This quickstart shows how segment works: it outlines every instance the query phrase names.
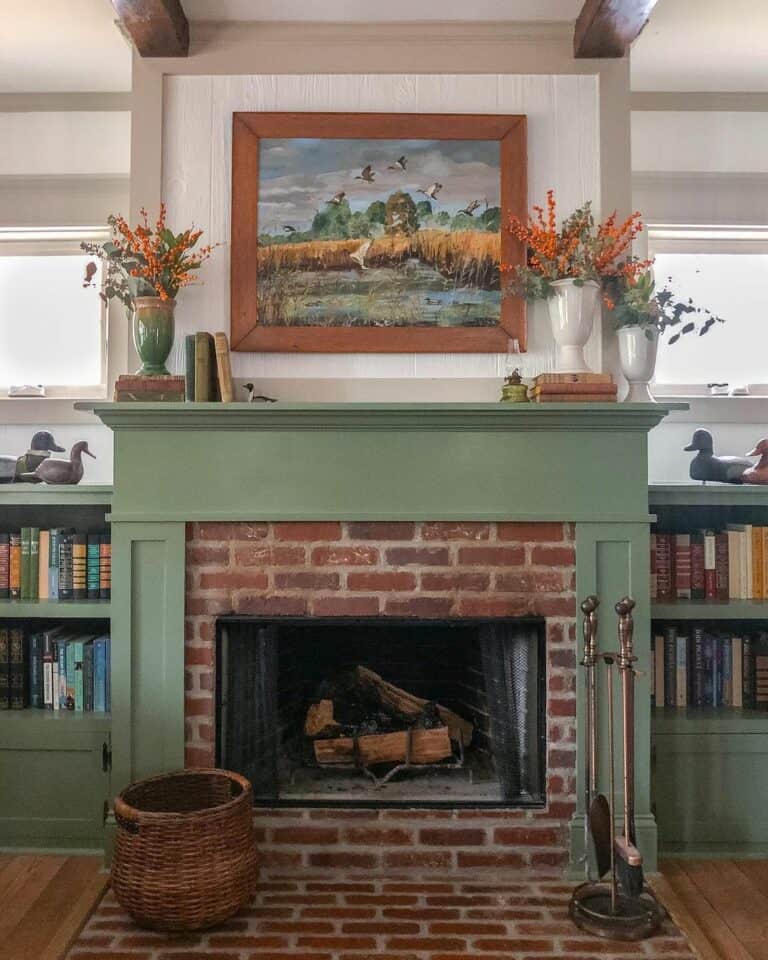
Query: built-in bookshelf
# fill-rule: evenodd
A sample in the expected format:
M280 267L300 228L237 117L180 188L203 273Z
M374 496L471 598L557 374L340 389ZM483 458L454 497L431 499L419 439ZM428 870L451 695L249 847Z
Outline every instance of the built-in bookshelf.
M75 709L57 699L55 707L52 698L60 688L49 689L48 705L30 706L29 687L25 687L24 708L0 710L0 768L3 777L0 792L0 834L7 845L67 848L100 848L103 844L103 807L109 796L109 775L111 751L111 718L108 710L91 708ZM15 484L0 486L0 532L30 530L75 530L93 538L108 531L112 488L105 485L54 486ZM58 624L60 638L106 637L111 633L111 602L107 599L69 599L39 598L39 593L48 591L49 582L37 587L37 596L0 600L0 631L22 633L25 659L29 660L29 638L54 634Z
M768 591L763 578L768 560L768 540L751 531L768 527L768 488L717 484L678 484L649 487L649 508L655 519L651 533L681 538L683 577L666 588L676 596L652 599L652 637L659 638L669 631L682 638L681 655L687 653L685 705L658 705L652 712L653 797L661 853L680 855L752 855L768 853L768 816L756 798L764 796L768 781L768 698L762 690L756 707L733 701L733 691L716 705L692 705L694 671L701 668L701 637L705 637L732 658L745 648L739 638L752 637L753 653L768 660ZM703 551L705 535L720 535L719 571L709 570L708 590L695 566L702 558L686 554L688 536ZM758 553L749 557L750 587L746 588L745 536ZM741 585L734 581L734 551L740 551ZM651 689L657 694L662 674L656 661ZM730 531L730 564L724 567L724 543ZM750 784L750 789L724 789L726 784ZM733 683L733 660L723 667ZM715 683L730 681L715 668ZM652 578L658 574L655 555L652 559ZM712 567L711 545L706 565ZM740 677L744 660L735 669Z

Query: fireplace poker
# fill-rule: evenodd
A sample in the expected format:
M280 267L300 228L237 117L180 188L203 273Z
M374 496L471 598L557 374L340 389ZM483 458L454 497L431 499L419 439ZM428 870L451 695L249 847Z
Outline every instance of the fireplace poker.
M597 793L598 765L596 724L597 720L596 684L597 636L599 599L594 595L589 595L580 605L583 615L583 638L584 642L582 664L585 669L586 709L585 737L586 749L585 753L584 812L584 848L582 860L585 864L585 877L588 882L591 878L590 854L593 847L593 840L590 828L590 810L593 800Z

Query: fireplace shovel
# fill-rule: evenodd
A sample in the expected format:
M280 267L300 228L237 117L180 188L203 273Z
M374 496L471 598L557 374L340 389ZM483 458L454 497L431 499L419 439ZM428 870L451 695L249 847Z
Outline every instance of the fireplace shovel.
M624 802L623 833L615 840L616 864L619 885L628 897L639 897L643 891L643 879L642 856L636 845L634 814L635 776L634 745L634 687L635 675L634 664L637 660L633 650L633 622L632 613L635 603L631 598L625 597L614 606L618 617L619 650L617 664L622 682L623 748L623 798Z
M585 821L584 856L586 880L591 880L591 863L595 863L600 880L610 868L611 849L610 810L606 799L602 794L598 794L597 709L596 682L598 609L599 599L592 594L582 602L584 646L582 664L585 668L586 706L585 738L586 744L585 767Z

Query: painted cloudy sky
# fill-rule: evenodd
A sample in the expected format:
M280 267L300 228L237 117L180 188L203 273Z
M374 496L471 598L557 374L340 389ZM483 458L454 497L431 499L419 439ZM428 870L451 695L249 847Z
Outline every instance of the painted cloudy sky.
M393 191L400 189L410 192L416 201L427 198L417 192L436 181L444 185L433 205L435 212L443 210L453 214L475 199L494 207L500 204L499 141L322 139L261 139L260 150L259 230L271 233L280 232L284 223L301 230L308 228L316 212L338 191L345 191L352 210L364 210L375 200L385 201ZM377 176L373 184L354 179L366 164L371 164ZM386 169L403 155L408 158L405 172Z

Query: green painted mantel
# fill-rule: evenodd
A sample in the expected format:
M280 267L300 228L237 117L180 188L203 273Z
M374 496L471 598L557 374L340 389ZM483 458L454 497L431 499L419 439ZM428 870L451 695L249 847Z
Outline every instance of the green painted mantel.
M648 693L650 638L647 434L672 410L685 404L553 404L549 405L459 404L96 404L77 405L91 410L114 431L113 554L113 679L112 710L113 788L117 791L130 781L184 765L184 599L185 523L190 520L427 519L566 521L576 522L578 597L595 592L602 600L599 643L602 650L616 649L614 602L627 593L636 598L636 649L640 659L636 733L638 838L650 869L656 864L656 828L650 809L650 703ZM571 828L572 864L580 858L583 838L583 726L578 724L579 807ZM577 712L583 714L583 684L579 676ZM602 764L602 788L607 788L606 762Z
M496 519L638 521L647 521L647 434L672 408L658 404L554 404L544 405L464 404L195 404L79 404L94 411L115 433L114 521L289 519Z

